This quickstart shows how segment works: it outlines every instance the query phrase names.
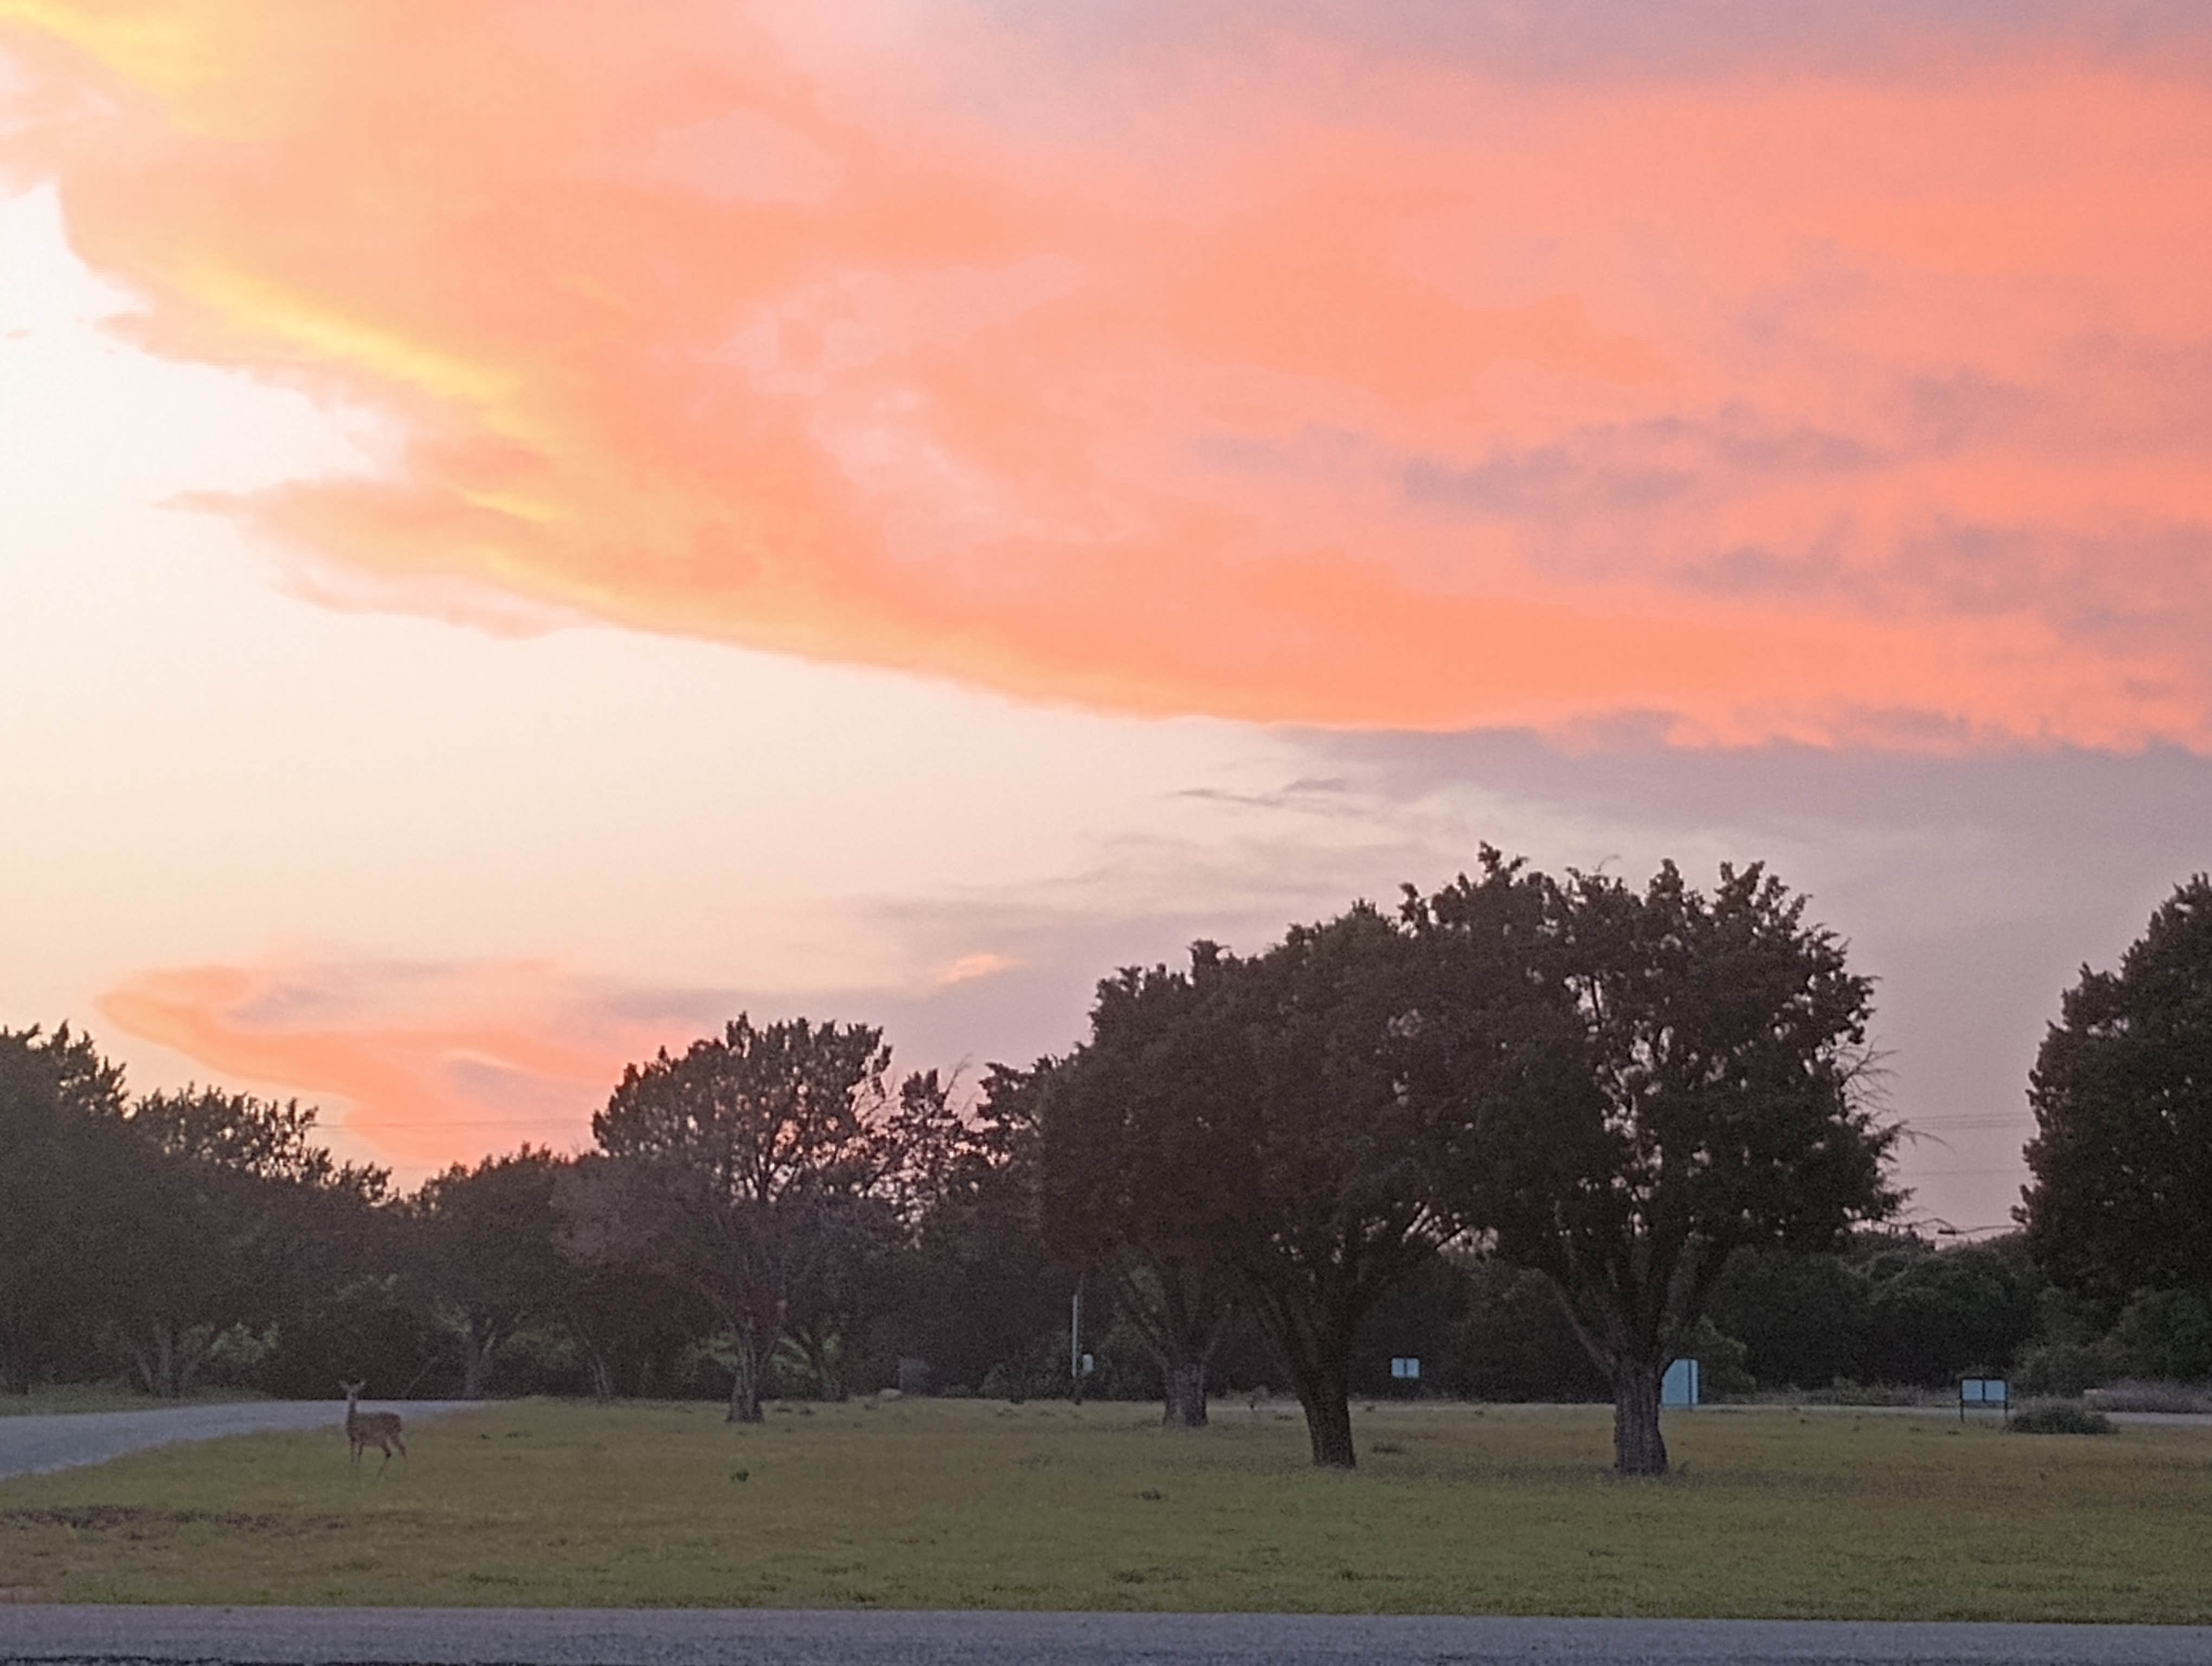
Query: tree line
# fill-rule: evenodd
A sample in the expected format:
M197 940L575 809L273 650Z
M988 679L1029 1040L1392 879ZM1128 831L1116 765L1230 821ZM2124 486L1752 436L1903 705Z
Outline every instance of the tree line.
M625 1070L578 1157L523 1147L397 1192L380 1170L336 1163L315 1140L313 1110L207 1088L137 1097L82 1035L0 1031L0 1385L101 1377L120 1367L162 1395L212 1379L319 1396L341 1376L371 1375L381 1393L532 1389L618 1395L726 1394L732 1419L758 1419L764 1396L905 1386L959 1393L1157 1395L1170 1423L1203 1423L1209 1389L1267 1382L1296 1394L1317 1463L1352 1464L1351 1400L1391 1390L1390 1356L1419 1354L1431 1389L1493 1397L1610 1398L1621 1469L1663 1471L1658 1382L1671 1359L1694 1353L1714 1388L1929 1380L2023 1362L2047 1375L2190 1354L2192 1263L2171 1246L2203 1217L2140 1205L2130 1238L2105 1194L2148 1160L2150 1135L2119 1142L2112 1124L2195 1098L2197 1132L2168 1137L2176 1164L2203 1160L2202 1075L2160 1075L2142 1050L2211 1033L2212 943L2203 881L2179 892L2119 975L2085 974L2037 1069L2037 1174L2021 1236L1945 1252L1890 1225L1902 1200L1887 1175L1898 1136L1868 1096L1869 985L1797 896L1759 867L1729 870L1705 894L1668 866L1640 889L1600 873L1553 878L1486 850L1474 875L1389 910L1361 904L1243 957L1201 942L1183 965L1127 969L1102 982L1084 1039L1066 1052L958 1085L932 1072L898 1073L880 1032L865 1025L749 1020ZM1066 1308L1080 1284L1096 1375L1071 1376ZM2158 1020L2112 1015L2143 989L2168 1003Z

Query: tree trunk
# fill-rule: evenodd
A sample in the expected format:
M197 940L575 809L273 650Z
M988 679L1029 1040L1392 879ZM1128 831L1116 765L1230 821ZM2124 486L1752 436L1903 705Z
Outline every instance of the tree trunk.
M1282 1302L1267 1302L1256 1312L1305 1414L1314 1462L1320 1467L1356 1468L1348 1404L1349 1329L1330 1329L1324 1321L1308 1321Z
M816 1342L800 1339L799 1345L816 1382L817 1396L824 1402L842 1403L850 1397L842 1365L842 1349L840 1340L833 1336Z
M173 1372L175 1395L180 1398L192 1389L201 1369L210 1356L216 1334L212 1325L202 1324L185 1330L179 1337Z
M1308 1424L1313 1462L1318 1466L1349 1468L1356 1467L1346 1388L1340 1376L1332 1383L1324 1381L1318 1394L1311 1400L1300 1394Z
M146 1334L151 1344L134 1339L131 1347L143 1383L150 1396L159 1399L176 1399L174 1347L169 1326L156 1321L149 1326Z
M1615 1420L1614 1435L1617 1473L1632 1475L1665 1475L1668 1462L1661 1427L1661 1385L1663 1369L1656 1360L1623 1357L1614 1366Z
M609 1402L616 1396L617 1372L613 1363L590 1329L571 1315L563 1317L563 1325L586 1362L594 1400L602 1403Z
M1288 1338L1279 1338L1278 1351L1291 1377L1307 1422L1313 1461L1319 1467L1356 1468L1348 1404L1347 1362L1332 1349L1303 1356L1295 1353Z
M733 1423L759 1423L764 1420L761 1401L761 1377L759 1353L750 1339L740 1335L734 1347L735 1365L726 1421Z
M1193 1429L1206 1427L1209 1420L1205 1383L1206 1369L1203 1361L1178 1361L1165 1370L1165 1407L1164 1420L1166 1426Z
M492 1359L497 1347L497 1336L480 1332L476 1325L469 1323L463 1328L464 1369L462 1398L471 1401L483 1399Z

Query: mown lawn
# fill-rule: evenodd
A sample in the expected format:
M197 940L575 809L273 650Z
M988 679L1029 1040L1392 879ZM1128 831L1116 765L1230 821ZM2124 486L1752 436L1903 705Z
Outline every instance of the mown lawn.
M162 1450L92 1469L0 1482L0 1592L21 1600L432 1604L650 1604L1215 1609L2011 1620L2212 1621L2212 1429L2132 1427L2110 1438L2032 1438L1920 1416L1778 1410L1698 1412L1669 1420L1678 1473L1658 1483L1612 1478L1605 1411L1389 1407L1356 1417L1362 1467L1351 1475L1310 1469L1302 1425L1287 1413L1226 1409L1204 1433L1167 1432L1145 1407L913 1402L777 1410L763 1427L730 1428L710 1406L510 1403L422 1426L386 1481L350 1472L336 1417L327 1435L269 1436Z

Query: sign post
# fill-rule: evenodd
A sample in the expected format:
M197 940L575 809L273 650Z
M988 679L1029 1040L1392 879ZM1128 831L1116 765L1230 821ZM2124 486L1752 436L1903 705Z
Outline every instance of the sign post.
M1960 1422L1965 1423L1969 1408L1997 1408L2003 1414L2006 1422L2009 1422L2009 1393L2008 1382L2002 1378L1966 1377L1960 1380L1959 1400Z

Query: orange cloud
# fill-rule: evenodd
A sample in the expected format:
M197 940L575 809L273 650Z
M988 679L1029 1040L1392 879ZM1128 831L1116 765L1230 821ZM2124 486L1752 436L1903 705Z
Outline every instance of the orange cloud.
M411 1168L440 1166L526 1141L567 1148L589 1145L589 1116L604 1104L624 1064L700 1034L707 1002L669 997L648 1000L588 985L543 964L525 963L422 966L277 962L255 968L215 966L143 972L101 999L100 1012L131 1035L176 1049L224 1079L344 1102L342 1128L380 1158Z
M0 0L0 39L25 78L0 162L58 182L80 252L145 297L138 334L161 351L278 376L390 416L404 446L383 479L302 484L228 507L283 544L322 593L439 610L472 590L580 615L1117 709L1347 726L1577 725L1656 714L1680 740L2212 742L2205 562L2212 556L2212 92L2203 81L2101 58L2063 38L2010 57L1897 46L1856 75L1742 54L1699 73L1511 74L1481 56L1395 52L1334 25L1300 37L1247 9L1115 52L1085 52L968 6L736 9L725 1L404 0L275 9L247 0Z
M934 988L942 988L993 977L1019 967L1020 963L1002 954L982 952L962 956L937 969L929 980Z

